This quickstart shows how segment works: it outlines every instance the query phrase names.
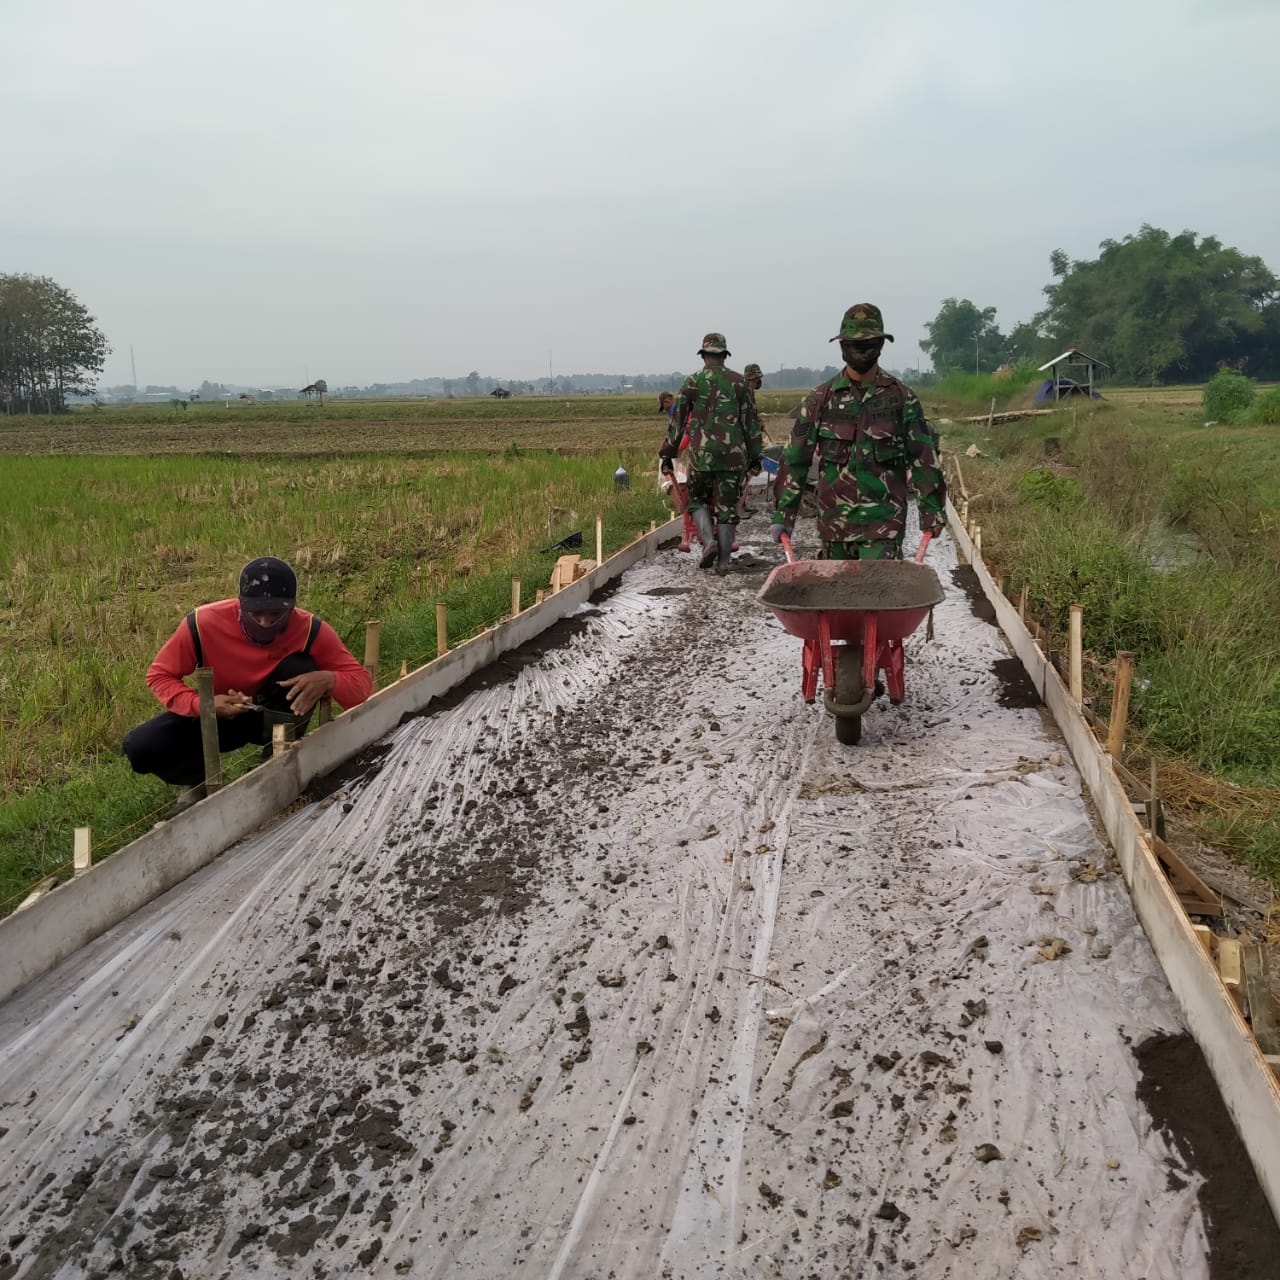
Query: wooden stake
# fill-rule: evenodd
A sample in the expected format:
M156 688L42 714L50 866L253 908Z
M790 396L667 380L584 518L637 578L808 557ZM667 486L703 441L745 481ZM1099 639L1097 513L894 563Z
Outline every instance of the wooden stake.
M962 512L967 506L968 494L960 462L959 454L954 454L953 458L956 470L962 501Z
M73 861L74 875L78 877L91 869L92 863L92 850L91 827L75 827Z
M409 665L407 660L403 660L400 667L399 678L403 679L407 677L409 673Z
M992 426L995 412L996 397L993 396L991 402L987 422L987 429L990 430Z
M656 532L657 526L656 520L651 520L649 527L649 533Z
M1219 973L1225 987L1239 1009L1243 1010L1245 1006L1245 994L1243 960L1241 943L1237 939L1220 938L1218 944L1218 963Z
M1069 674L1070 694L1073 702L1079 709L1083 704L1083 671L1082 628L1083 606L1073 603L1070 608Z
M437 657L448 652L447 627L447 615L445 603L438 603L436 609Z
M378 672L380 652L380 620L370 620L365 622L365 641L364 666L371 678L374 690L378 689Z
M1018 613L1019 617L1025 624L1027 617L1027 608L1029 593L1029 589L1028 585L1024 583L1021 589L1018 608Z
M1158 766L1153 756L1150 763L1150 798L1148 806L1148 824L1153 834L1159 836L1162 840L1166 838L1166 833L1162 802L1158 790Z
M272 726L272 757L277 758L287 754L291 741L290 726L283 723L277 723Z
M1005 593L1005 575L1002 573L996 577L996 585L998 593L1003 596Z
M331 694L325 693L321 698L318 705L318 724L322 725L330 723L333 717L333 702Z
M518 616L521 611L521 579L518 577L513 577L511 581L511 612L513 618Z
M1122 759L1127 726L1127 720L1134 654L1129 651L1119 651L1116 656L1116 672L1108 734L1107 751L1114 759Z
M980 525L975 524L972 535L972 540L974 548L975 559L981 559L982 549L982 530Z
M211 794L221 788L222 776L214 697L214 672L210 667L197 668L194 674L200 702L200 717L205 773L205 794Z
M962 499L960 512L962 524L966 531L970 531L969 510L969 503L967 498Z
M546 589L537 589L535 597L535 604L540 604L544 600L546 593Z
M596 521L596 565L597 567L603 563L603 544L602 517L597 516Z
M1255 1038L1265 1054L1280 1054L1280 1023L1271 994L1269 967L1265 948L1257 943L1242 947L1245 983L1251 1027Z

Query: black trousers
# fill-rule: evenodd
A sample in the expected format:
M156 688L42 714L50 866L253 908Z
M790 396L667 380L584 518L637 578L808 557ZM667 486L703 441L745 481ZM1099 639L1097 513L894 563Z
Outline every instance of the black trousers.
M205 776L202 737L199 718L166 711L130 731L124 739L123 749L135 773L155 775L170 784L189 787L203 781ZM290 716L287 691L278 682L320 668L310 655L299 653L284 658L273 670L254 700L266 711L246 712L234 717L218 718L217 725L220 752L232 751L251 744L262 744L270 741L271 725L282 721L294 723L298 737L304 732L311 713L306 718Z

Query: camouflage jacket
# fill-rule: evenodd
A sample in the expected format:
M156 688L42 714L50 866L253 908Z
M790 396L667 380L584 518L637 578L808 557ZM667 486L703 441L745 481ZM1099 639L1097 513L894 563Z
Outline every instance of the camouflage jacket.
M783 453L786 475L778 492L777 511L787 521L795 520L811 465L817 460L818 531L823 542L895 540L902 538L911 488L917 493L922 530L938 531L945 522L945 483L938 456L938 441L915 394L901 382L881 371L872 384L859 384L843 372L817 388L807 399L796 420L790 443Z
M704 369L686 378L676 397L672 411L671 422L663 452L673 456L686 429L690 437L688 464L691 471L711 471L744 472L759 461L761 454L761 427L753 396L740 374L729 369Z

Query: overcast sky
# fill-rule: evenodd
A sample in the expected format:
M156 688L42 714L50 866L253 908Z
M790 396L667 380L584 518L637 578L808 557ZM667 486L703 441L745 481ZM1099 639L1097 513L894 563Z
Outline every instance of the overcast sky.
M1004 329L1038 309L1053 248L1083 258L1146 223L1213 234L1280 269L1280 0L1085 0L1069 5L1010 0L903 0L879 6L842 0L517 0L219 0L0 0L1 271L50 275L91 309L113 345L103 383L129 382L132 343L140 383L301 385L304 375L339 385L468 372L519 377L571 373L691 369L704 330L725 331L736 365L824 365L843 309L856 300L878 302L897 341L885 363L915 365L924 324L951 294L996 307Z

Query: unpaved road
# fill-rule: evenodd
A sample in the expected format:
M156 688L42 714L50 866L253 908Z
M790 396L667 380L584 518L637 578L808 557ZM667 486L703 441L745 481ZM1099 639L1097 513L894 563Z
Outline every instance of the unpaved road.
M949 595L936 612L936 641L909 640L906 706L873 708L858 749L837 746L829 717L799 700L799 645L754 603L760 560L718 581L672 549L628 574L617 591L441 707L400 727L368 773L236 849L0 1008L0 1277L227 1277L253 1275L472 1277L1208 1276L1201 1183L1139 1102L1138 1042L1181 1029L1174 1002L1086 814L1077 779L993 630L955 585L949 543L930 554Z

